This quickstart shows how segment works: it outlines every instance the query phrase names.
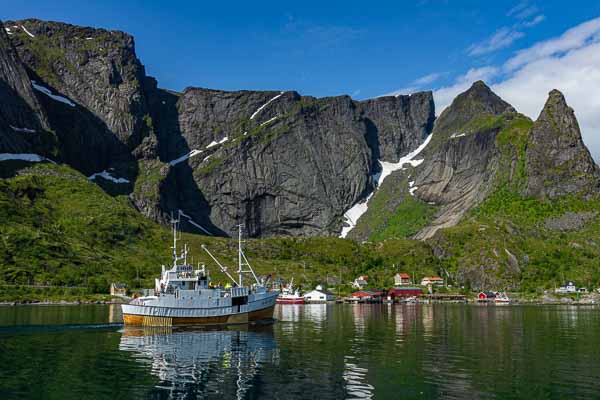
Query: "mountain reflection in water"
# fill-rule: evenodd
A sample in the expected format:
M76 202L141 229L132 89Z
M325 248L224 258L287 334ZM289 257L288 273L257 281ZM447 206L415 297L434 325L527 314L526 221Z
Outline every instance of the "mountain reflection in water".
M258 328L246 328L221 330L203 329L139 328L125 328L119 346L119 350L133 353L136 360L141 363L149 364L151 374L157 377L159 381L152 392L160 398L166 397L175 399L192 397L197 398L218 394L224 398L246 398L247 393L252 387L262 364L277 365L280 360L271 325Z

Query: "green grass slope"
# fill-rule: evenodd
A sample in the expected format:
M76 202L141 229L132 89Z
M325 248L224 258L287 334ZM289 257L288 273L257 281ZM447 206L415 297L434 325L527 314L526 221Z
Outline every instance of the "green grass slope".
M67 292L61 289L15 291L11 285L77 286L84 288L68 291L75 297L93 293L107 293L110 281L126 282L130 287L153 287L154 278L158 276L161 264L168 264L170 260L171 233L169 229L158 225L143 217L131 205L127 196L111 197L80 173L66 166L46 163L32 164L17 171L14 176L0 181L0 300L42 300L49 297L65 297ZM245 244L247 254L258 274L271 274L286 279L293 277L308 288L324 281L345 291L350 291L348 284L358 273L370 273L373 286L391 286L393 273L398 269L420 275L434 273L439 269L430 247L424 243L405 240L397 240L374 244L358 244L353 241L334 238L275 238L247 240ZM214 264L200 248L205 243L217 257L231 267L235 267L237 243L230 239L209 237L184 233L181 240L188 243L194 262L206 263L216 281L225 279Z

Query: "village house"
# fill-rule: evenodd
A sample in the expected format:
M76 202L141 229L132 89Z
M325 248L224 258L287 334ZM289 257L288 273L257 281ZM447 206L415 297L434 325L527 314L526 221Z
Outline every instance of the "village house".
M357 277L352 284L352 287L358 289L362 289L366 287L368 283L367 280L368 280L368 276L366 275L362 275L358 277Z
M481 301L491 301L495 299L497 295L495 292L487 291L483 292L480 292L478 295L478 300Z
M361 290L351 294L351 299L356 301L363 302L380 302L384 294L384 291L374 290Z
M321 285L319 285L315 288L316 289L304 294L305 302L310 303L320 303L330 301L335 301L335 295L327 290L323 289Z
M394 286L409 285L411 284L410 275L407 273L397 273L394 277Z
M555 293L563 294L570 293L575 293L577 292L577 288L575 284L571 281L568 282L562 286L556 289L555 288Z
M116 283L112 282L110 286L110 294L113 296L126 296L127 292L126 285L122 283Z
M392 301L405 298L416 297L420 297L422 294L422 289L418 287L403 286L397 287L390 288L387 294L387 299Z
M424 277L421 282L421 286L443 286L444 282L444 281L441 277L437 276L431 276L429 277Z

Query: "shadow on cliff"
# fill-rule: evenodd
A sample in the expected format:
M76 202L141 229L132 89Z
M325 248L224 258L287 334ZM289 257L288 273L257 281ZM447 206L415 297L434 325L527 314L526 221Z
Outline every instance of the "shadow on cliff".
M55 160L58 145L53 134L44 129L39 122L44 119L41 115L39 120L36 115L37 111L30 106L21 95L4 81L0 81L0 113L0 153L34 153ZM26 132L21 130L34 128L35 132Z
M194 171L187 162L183 161L170 168L164 184L161 188L160 199L160 207L163 213L177 215L178 209L190 217L192 221L199 225L214 236L229 236L223 230L213 224L210 218L211 208L194 178ZM192 150L188 144L180 129L177 106L179 95L163 89L154 88L148 96L150 110L157 129L158 153L160 160L166 163L188 153ZM181 217L181 230L197 233L206 234L206 232L189 222L188 218Z
M63 162L87 176L106 170L113 173L114 177L126 177L131 183L138 172L137 163L128 146L120 140L118 136L109 129L105 122L81 105L72 106L55 100L42 93L36 92L36 96L46 114L51 128L55 133L59 142L59 161ZM96 178L95 181L104 191L113 196L131 193L134 184L117 184L102 178ZM56 94L60 92L37 76L34 71L28 70L28 74L35 80Z
M379 138L379 132L377 127L373 121L368 118L364 118L364 121L366 129L366 133L365 138L368 146L371 150L372 160L371 164L371 168L368 175L372 177L376 175L381 172L381 166L378 161L381 157L381 154ZM371 182L371 185L367 187L361 197L366 197L370 192L374 190L374 182Z

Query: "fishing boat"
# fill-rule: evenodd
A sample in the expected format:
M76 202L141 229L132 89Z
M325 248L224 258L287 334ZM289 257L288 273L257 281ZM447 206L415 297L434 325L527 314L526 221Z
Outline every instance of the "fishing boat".
M305 299L300 293L299 288L294 288L293 283L293 277L289 284L284 287L283 288L276 301L277 304L305 304Z
M173 244L173 265L168 269L163 265L160 279L155 280L155 295L140 297L122 305L123 321L127 325L158 326L193 325L221 325L253 323L272 319L274 307L279 291L267 289L264 282L259 281L242 249L242 225L239 226L238 245L238 261L237 280L232 276L224 265L218 261L203 244L202 248L233 283L228 287L213 287L205 265L196 269L187 262L188 249L186 244L178 256L177 239L178 241L177 228L179 221L172 218ZM254 282L244 287L244 274L250 274Z
M510 300L506 293L502 292L497 292L494 301L497 304L509 304L510 302Z

